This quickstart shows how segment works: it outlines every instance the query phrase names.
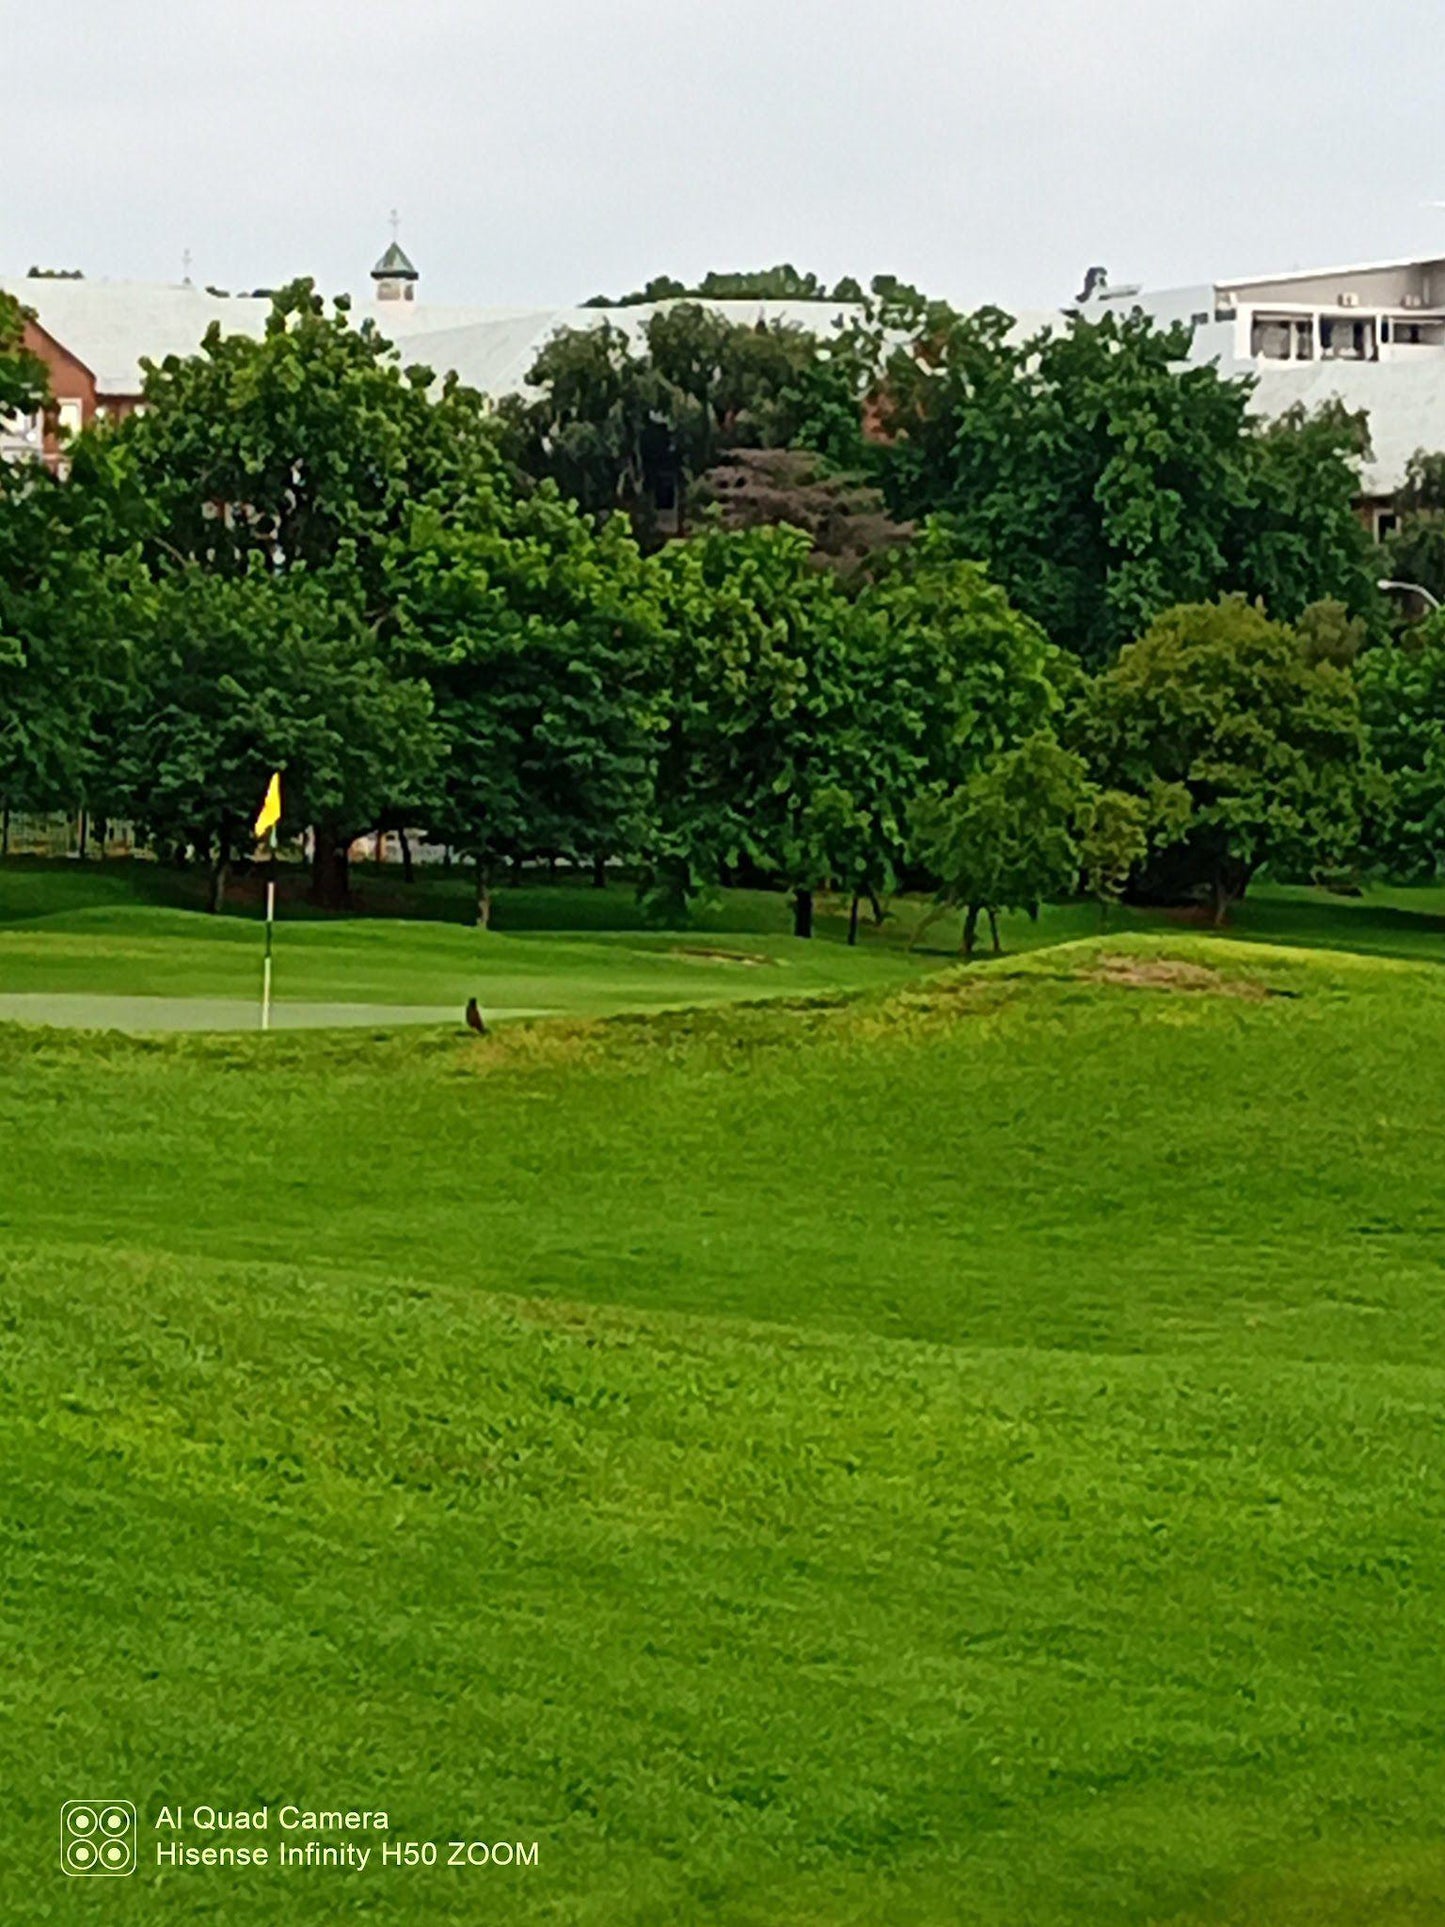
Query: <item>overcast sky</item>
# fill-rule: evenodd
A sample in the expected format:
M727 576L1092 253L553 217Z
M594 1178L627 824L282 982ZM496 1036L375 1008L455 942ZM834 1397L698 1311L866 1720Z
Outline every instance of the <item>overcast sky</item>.
M327 291L364 286L395 205L427 299L484 304L566 303L649 279L789 261L830 278L890 271L958 301L1046 307L1071 297L1090 261L1154 286L1445 248L1445 166L1445 7L1440 0L998 0L305 0L0 0L5 88L0 120L0 275L41 263L108 277L179 280L188 248L195 278L237 290L310 271Z

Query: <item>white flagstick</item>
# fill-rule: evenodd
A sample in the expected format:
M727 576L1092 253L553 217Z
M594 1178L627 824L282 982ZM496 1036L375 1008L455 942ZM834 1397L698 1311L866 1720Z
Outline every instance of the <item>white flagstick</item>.
M276 830L273 825L270 835L270 858L266 890L265 936L261 1014L260 1026L263 1031L270 1031L271 1021L273 960L272 955L275 897Z

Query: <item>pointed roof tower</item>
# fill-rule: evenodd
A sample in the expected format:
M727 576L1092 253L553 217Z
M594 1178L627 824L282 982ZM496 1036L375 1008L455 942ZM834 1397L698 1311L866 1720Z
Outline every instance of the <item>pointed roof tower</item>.
M418 271L399 243L397 236L400 221L394 209L391 216L393 235L392 241L371 271L377 301L413 300L419 277Z

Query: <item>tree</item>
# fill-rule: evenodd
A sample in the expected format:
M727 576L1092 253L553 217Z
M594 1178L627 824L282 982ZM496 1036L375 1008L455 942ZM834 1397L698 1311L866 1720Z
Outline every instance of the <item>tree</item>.
M1419 586L1440 601L1445 601L1445 511L1430 509L1405 514L1380 545L1380 578Z
M1344 603L1332 598L1325 598L1306 605L1294 626L1307 661L1316 663L1328 661L1342 667L1351 667L1357 662L1370 639L1369 628L1364 618L1351 615Z
M643 289L615 298L594 295L585 305L592 307L622 307L647 304L687 297L721 300L765 299L770 300L851 300L863 298L857 282L847 277L838 282L830 297L822 281L810 272L800 273L790 264L785 263L768 269L722 273L710 271L692 288L673 277L661 275L648 282Z
M598 518L621 510L632 516L642 540L656 540L659 513L675 506L684 469L708 440L703 410L660 377L645 356L636 355L627 333L605 322L597 327L560 331L542 348L527 377L536 395L503 397L497 411L509 460L532 479L554 481L561 494Z
M964 909L962 951L972 956L980 914L987 916L994 953L1000 950L997 913L1008 908L1035 913L1042 899L1073 889L1081 867L1078 822L1089 795L1083 761L1042 732L994 758L955 789L934 788L920 796L913 815L918 860L939 880L936 905Z
M807 538L787 528L763 527L730 535L717 531L665 550L654 560L662 622L668 637L667 735L659 767L657 871L681 895L718 876L754 873L786 882L793 892L796 934L810 934L814 892L841 883L853 897L852 934L860 898L877 900L893 887L908 858L908 811L913 798L927 784L953 788L993 755L1041 726L1060 704L1051 674L1057 658L1040 631L1014 610L977 565L956 560L945 533L930 529L918 543L896 551L854 599L810 566Z
M1445 454L1420 449L1409 459L1402 488L1396 494L1397 524L1380 545L1380 576L1421 586L1438 600L1445 601Z
M281 685L303 703L287 811L305 798L314 829L313 889L318 901L337 906L346 901L346 844L414 793L431 744L426 688L397 669L392 561L419 507L433 500L456 507L497 483L503 464L479 397L449 381L436 390L430 370L403 367L371 321L353 327L344 301L328 310L307 280L276 296L264 339L225 335L213 325L199 354L148 367L144 410L78 444L71 485L99 503L115 525L111 540L134 540L158 581L172 570L249 582L257 569L279 584L305 576L305 589L277 615L287 677ZM218 634L229 634L229 618L216 600L204 606Z
M1018 606L1091 667L1101 665L1166 606L1233 591L1266 596L1275 612L1291 619L1322 594L1337 596L1356 614L1375 608L1367 539L1352 512L1363 425L1338 408L1261 425L1252 415L1250 382L1223 378L1214 367L1185 367L1186 331L1155 328L1142 314L1083 319L1024 341L1001 310L961 315L910 290L886 288L849 342L853 382L871 430L868 460L896 516L944 515L953 523L962 551L984 560Z
M877 708L881 736L885 727L906 745L911 771L909 794L934 784L953 789L999 752L1048 727L1059 708L1071 666L1037 625L1019 611L982 565L962 558L949 528L930 521L915 540L890 552L857 595L858 619L874 626L874 651L887 695Z
M1361 704L1372 748L1388 783L1388 803L1374 827L1375 852L1397 876L1432 881L1445 871L1445 616L1437 614L1411 628L1400 643L1378 647L1364 655L1358 671Z
M1120 900L1133 873L1144 862L1149 850L1149 813L1146 799L1117 790L1094 791L1083 812L1079 852L1085 887L1100 904L1101 922L1107 919L1109 907Z
M848 580L887 550L908 541L913 529L890 518L879 492L855 476L836 472L807 450L737 448L725 454L701 476L693 497L695 511L715 510L719 525L730 530L786 523L808 535L814 560Z
M87 502L38 463L0 463L0 809L54 810L103 805L111 778L106 733L129 674L123 635L124 613L140 567L133 553L108 547L109 523L92 515Z
M807 538L790 529L766 528L731 534L715 531L666 548L654 560L660 614L667 641L664 705L668 725L659 760L656 825L650 854L655 896L675 903L724 875L759 873L788 881L795 890L795 933L811 935L813 891L826 880L831 859L825 828L845 820L847 807L817 801L825 790L851 791L845 767L863 753L862 737L850 744L849 731L859 705L850 674L850 604L832 579L809 567Z
M1265 861L1302 869L1343 859L1359 842L1370 781L1358 696L1348 668L1312 659L1294 630L1270 621L1260 609L1237 598L1168 610L1095 681L1082 700L1075 737L1097 781L1141 797L1156 798L1162 786L1182 785L1190 800L1190 815L1152 866L1148 886L1169 896L1206 887L1218 922Z
M478 396L450 381L433 396L434 376L425 366L403 367L370 318L354 326L344 296L328 311L309 280L298 280L276 295L263 339L226 334L213 322L198 354L146 365L145 407L112 430L125 456L135 490L146 511L141 530L148 552L157 558L194 560L218 571L241 574L257 554L274 570L326 568L345 551L371 594L377 590L385 543L404 527L413 504L436 489L455 494L485 484L500 460Z
M602 859L638 849L647 838L662 720L659 708L660 644L649 579L624 521L610 522L599 531L549 484L521 500L501 486L452 517L433 507L419 513L395 565L401 647L435 693L437 722L445 748L426 812L436 834L476 862L478 923L490 921L492 878L497 861L545 853Z
M11 415L31 415L42 409L50 398L48 372L43 362L24 346L26 312L13 296L0 290L0 417Z
M680 534L685 526L689 486L728 447L785 443L790 431L787 399L813 352L811 336L777 324L741 325L696 302L681 302L650 317L640 346L613 324L559 331L540 353L527 377L534 396L505 398L498 408L510 459L530 477L554 480L561 492L595 515L627 512L643 545L655 547L669 517Z
M395 672L368 623L354 575L333 579L301 569L274 577L257 558L243 577L219 576L191 563L137 589L131 600L133 681L117 734L114 781L137 825L157 843L193 848L211 864L211 909L220 909L231 859L249 843L249 826L271 770L283 770L284 828L312 826L317 846L318 899L334 906L348 900L347 851L354 837L393 810L419 809L437 746L427 685Z
M1337 402L1327 402L1313 415L1299 405L1266 422L1254 424L1241 449L1246 459L1247 488L1232 536L1225 542L1226 569L1214 588L1236 590L1260 601L1275 619L1296 623L1323 600L1333 602L1348 620L1366 618L1377 628L1382 627L1377 568L1369 535L1354 510L1360 487L1359 463L1370 453L1367 415L1352 412Z

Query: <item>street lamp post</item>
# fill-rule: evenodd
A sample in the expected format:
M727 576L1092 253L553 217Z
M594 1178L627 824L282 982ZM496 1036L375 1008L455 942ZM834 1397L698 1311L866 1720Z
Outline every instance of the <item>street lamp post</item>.
M1417 596L1425 603L1431 612L1438 611L1442 606L1439 598L1423 585L1395 579L1379 579L1376 586L1381 592Z

